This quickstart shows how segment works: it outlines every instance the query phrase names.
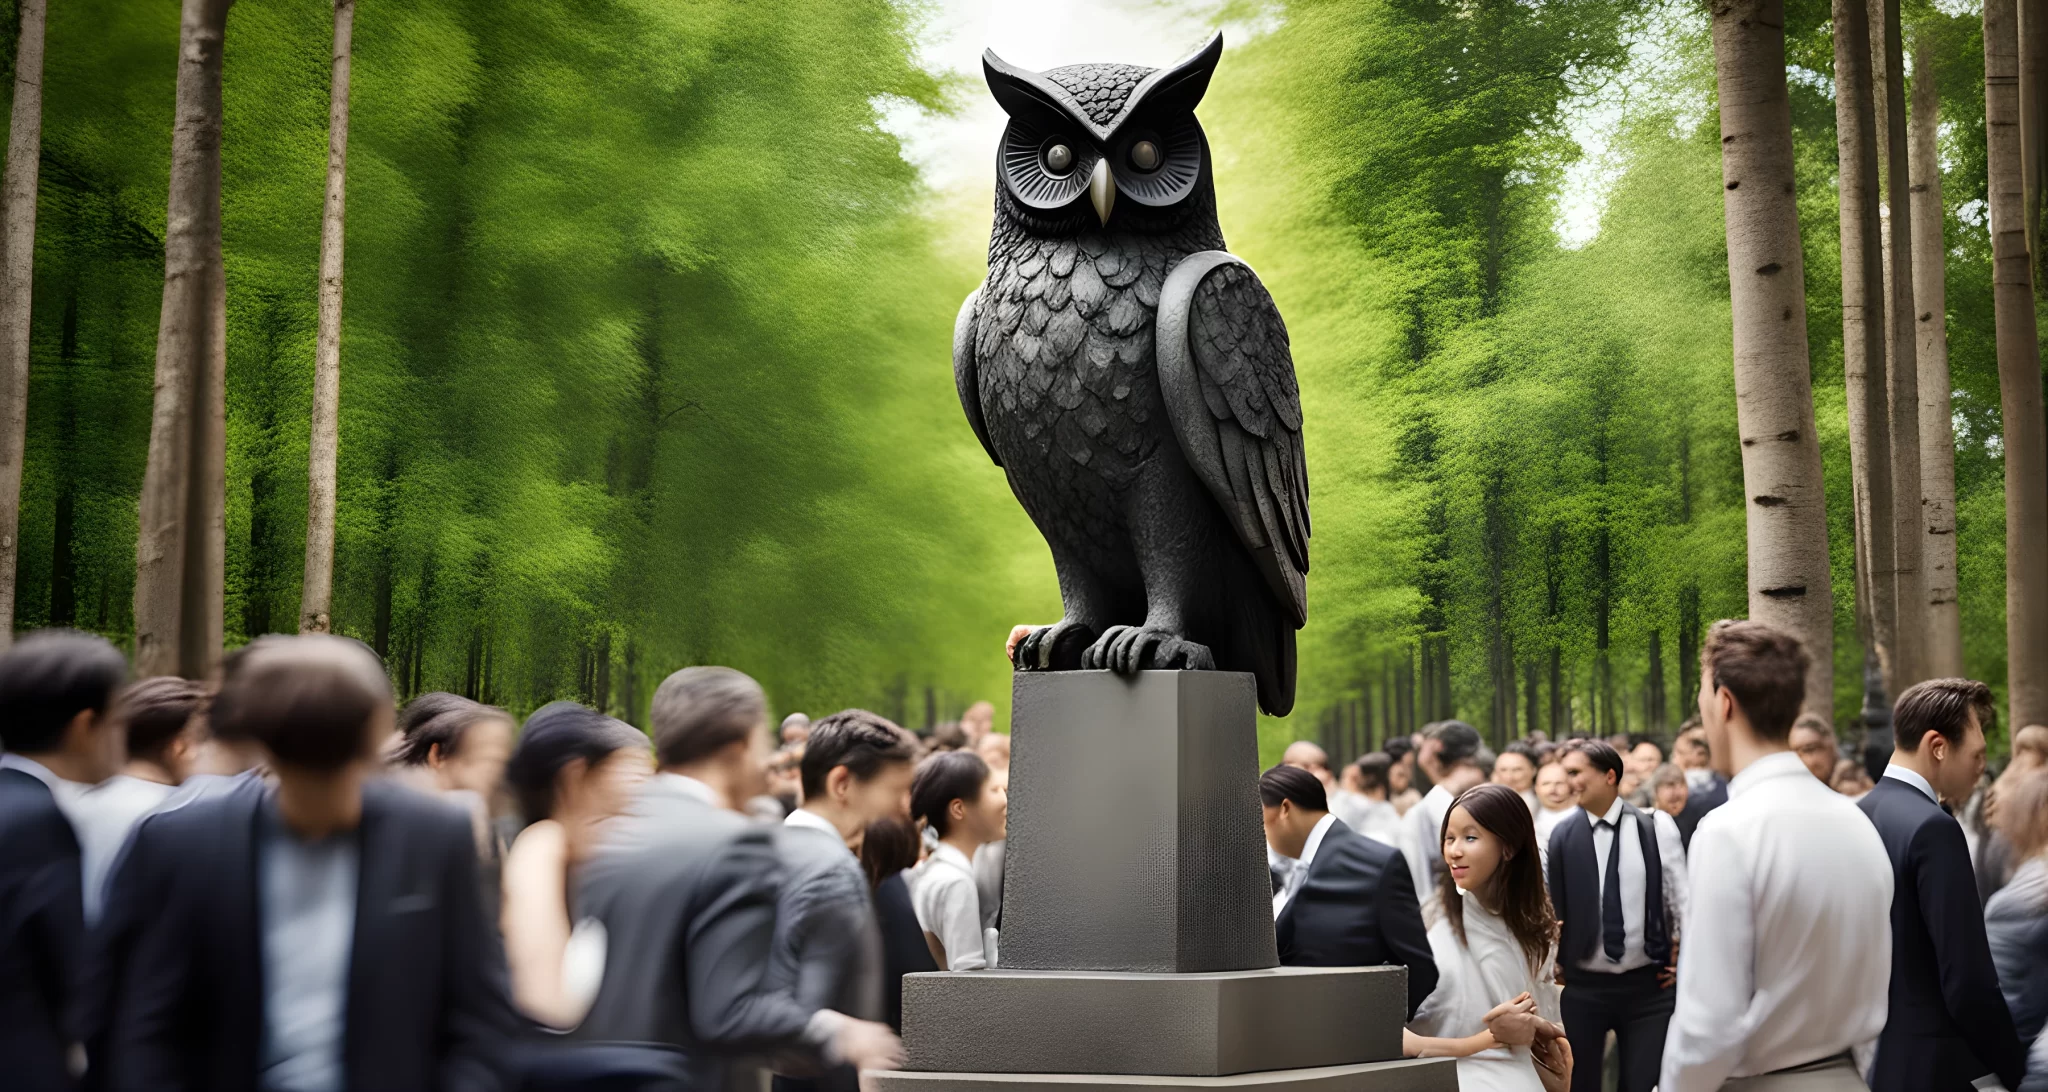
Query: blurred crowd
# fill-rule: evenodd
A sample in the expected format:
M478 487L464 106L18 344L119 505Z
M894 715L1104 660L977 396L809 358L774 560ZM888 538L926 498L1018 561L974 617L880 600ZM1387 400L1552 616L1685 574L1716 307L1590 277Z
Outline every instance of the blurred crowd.
M98 637L56 630L22 637L0 660L0 1084L10 1090L699 1089L854 1090L858 1071L898 1065L901 975L995 964L1010 751L987 702L921 738L866 710L783 718L776 733L761 686L736 670L700 666L673 673L653 693L647 732L570 701L550 703L525 718L449 693L427 693L398 708L379 660L357 641L328 636L264 637L228 655L213 684L164 677L130 681L122 653Z
M358 642L330 636L264 637L228 655L213 681L129 677L123 654L99 637L51 630L22 637L0 659L0 1080L7 1090L679 1089L855 1092L861 1071L899 1066L904 974L999 968L1010 744L986 701L920 737L867 710L773 718L761 686L728 667L686 667L658 685L643 730L571 701L548 704L525 718L446 692L397 705L379 660ZM1910 688L1894 708L1895 751L1877 778L1844 754L1826 720L1799 711L1807 663L1796 641L1757 623L1719 623L1702 652L1700 712L1672 737L1523 738L1492 752L1468 723L1444 720L1337 767L1315 743L1296 742L1259 781L1279 957L1285 965L1405 967L1407 1054L1453 1058L1467 1092L1875 1089L1887 1092L2048 1086L2048 727L2020 726L2002 764L1987 761L1994 709L1983 684L1948 678Z

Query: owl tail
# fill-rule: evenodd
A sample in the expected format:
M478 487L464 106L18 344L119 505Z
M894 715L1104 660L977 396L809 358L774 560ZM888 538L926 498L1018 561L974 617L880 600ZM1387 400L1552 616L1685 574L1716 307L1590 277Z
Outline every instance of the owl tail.
M1277 602L1270 586L1247 557L1229 567L1228 600L1237 618L1228 629L1230 640L1216 650L1221 669L1251 671L1256 678L1259 705L1269 716L1286 716L1294 706L1296 679L1296 634L1289 608Z

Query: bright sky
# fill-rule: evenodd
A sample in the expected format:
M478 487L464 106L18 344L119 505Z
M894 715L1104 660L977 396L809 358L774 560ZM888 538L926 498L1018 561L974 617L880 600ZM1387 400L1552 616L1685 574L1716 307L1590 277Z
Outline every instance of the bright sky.
M1004 115L986 91L980 62L983 49L992 48L1009 63L1039 71L1076 63L1112 61L1158 67L1177 61L1200 46L1214 27L1178 6L1152 0L940 0L919 45L923 60L935 70L962 74L970 79L961 110L950 117L932 117L916 109L897 111L890 116L890 128L904 140L908 156L922 169L934 190L947 191L970 184L985 191L993 188L995 150L1004 126Z
M1004 60L1035 71L1090 61L1114 61L1159 67L1175 62L1199 47L1216 28L1199 3L1173 0L939 0L919 43L922 60L935 71L957 73L969 79L959 112L937 118L913 107L892 110L886 124L903 140L906 153L939 193L987 193L993 189L995 148L1004 126L1004 116L984 87L980 58L984 48L993 48ZM1596 231L1610 173L1602 155L1616 112L1610 104L1588 103L1568 112L1569 124L1589 155L1567 175L1555 226L1566 245L1583 245ZM1227 65L1230 45L1247 33L1243 26L1225 27Z

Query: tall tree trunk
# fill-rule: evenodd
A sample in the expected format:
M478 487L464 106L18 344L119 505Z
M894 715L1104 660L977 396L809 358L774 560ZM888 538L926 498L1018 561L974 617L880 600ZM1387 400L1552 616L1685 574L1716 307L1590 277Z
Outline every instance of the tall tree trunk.
M1918 371L1915 327L1912 232L1900 0L1872 0L1872 11L1883 16L1881 82L1876 84L1886 199L1886 316L1887 320L1886 417L1892 472L1894 634L1892 683L1894 694L1926 677L1925 652L1929 622L1922 565L1925 534L1921 511L1921 486Z
M1822 470L1815 430L1806 329L1803 264L1796 203L1790 109L1784 68L1784 0L1713 0L1712 27L1722 136L1725 211L1733 321L1733 355L1747 507L1749 607L1751 617L1785 629L1804 643L1813 663L1807 681L1806 708L1825 716L1832 711L1832 604Z
M2024 175L2021 156L2016 13L2014 0L1984 0L1984 24L1987 169L1992 234L1996 342L2000 377L2005 470L2008 666L2012 726L2048 723L2048 548L2048 446L2044 446L2042 374L2033 294L2031 257L2026 246Z
M2048 173L2048 11L2037 5L2017 4L2019 153L2021 157L2026 241L2034 265L2036 286L2042 282L2041 221L2043 213L2043 179Z
M1878 157L1869 28L1865 0L1834 0L1834 17L1845 379L1857 531L1857 587L1880 658L1889 674L1896 644L1895 517L1885 357L1887 333L1879 196Z
M0 179L0 278L4 278L4 298L0 298L0 651L12 642L19 549L19 506L26 438L32 292L40 151L46 0L19 0L19 22L12 107L4 179Z
M1928 624L1923 666L1926 677L1956 677L1964 674L1957 581L1954 500L1954 445L1948 353L1945 329L1945 218L1937 143L1939 104L1931 28L1923 24L1914 34L1914 79L1909 146L1913 243L1913 281L1918 375L1924 586Z
M231 0L183 0L165 245L166 276L157 346L155 396L147 466L141 495L135 597L137 672L204 678L221 649L224 548L224 366L225 300L220 211L221 80L225 25Z
M327 175L323 210L314 385L310 416L309 485L305 564L300 611L300 632L323 633L331 631L332 581L334 559L343 268L345 169L349 121L349 91L352 27L355 0L335 0Z

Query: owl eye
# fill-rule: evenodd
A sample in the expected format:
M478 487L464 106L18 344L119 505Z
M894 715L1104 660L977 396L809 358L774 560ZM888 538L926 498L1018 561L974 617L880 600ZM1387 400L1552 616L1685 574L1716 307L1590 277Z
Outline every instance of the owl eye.
M1047 169L1054 174L1064 174L1073 166L1074 156L1071 148L1063 143L1053 143L1044 152L1044 162Z
M1141 140L1133 145L1130 152L1131 163L1140 170L1149 171L1156 169L1161 161L1160 149L1153 141Z

